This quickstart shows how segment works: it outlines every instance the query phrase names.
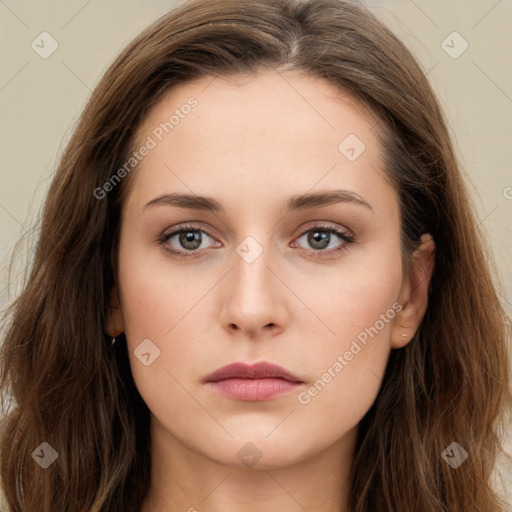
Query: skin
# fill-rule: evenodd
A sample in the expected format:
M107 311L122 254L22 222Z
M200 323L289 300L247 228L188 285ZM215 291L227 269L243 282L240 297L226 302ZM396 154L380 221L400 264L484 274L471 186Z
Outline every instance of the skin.
M375 120L364 107L325 81L294 72L269 70L235 80L204 78L173 88L148 114L138 132L141 142L193 95L199 104L145 156L131 176L130 190L123 208L119 255L119 281L111 302L109 332L125 331L134 381L151 412L152 483L143 512L206 511L348 511L348 489L358 423L375 401L391 350L405 346L418 328L427 306L427 290L434 263L432 237L424 235L410 270L403 275L400 247L400 222L397 196L383 172L381 149L374 132ZM306 382L299 390L261 402L239 401L219 395L200 382L206 375L229 363L241 360L250 364L264 360L283 366ZM337 374L306 405L298 402L299 391L309 390L361 334L397 303L402 308ZM365 199L372 209L353 202L340 202L300 211L285 212L284 203L293 195L338 189L350 190ZM202 211L162 204L144 208L153 198L172 192L211 196L221 203L226 213ZM203 240L192 257L176 235L162 245L157 239L183 223L193 223ZM318 231L314 222L334 226L356 238L350 245L332 233L328 246L308 237L307 230ZM356 134L367 148L352 162L337 147L349 134ZM160 355L146 367L133 352L147 338L160 350ZM235 250L250 235L264 251L250 264ZM236 455L245 446L259 461L250 467ZM167 252L165 245L190 255L182 259ZM311 256L313 249L326 253L323 257ZM342 252L327 252L344 245Z

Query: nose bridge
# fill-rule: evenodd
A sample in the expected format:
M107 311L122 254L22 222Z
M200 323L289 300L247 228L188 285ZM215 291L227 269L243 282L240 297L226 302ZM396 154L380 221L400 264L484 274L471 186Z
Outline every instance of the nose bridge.
M228 289L224 306L223 321L225 325L236 326L242 330L256 331L270 324L277 325L285 321L282 315L284 310L282 291L279 290L279 282L270 270L274 265L271 258L274 253L271 247L271 241L268 236L260 235L259 240L254 236L247 236L235 248L232 261L233 269L230 273Z
M236 247L233 257L234 271L233 279L234 291L239 299L246 300L252 298L256 300L260 299L260 295L269 294L267 302L271 302L271 296L273 287L271 281L272 274L269 269L272 265L271 259L272 251L270 238L259 235L258 239L253 236L248 236L241 241Z

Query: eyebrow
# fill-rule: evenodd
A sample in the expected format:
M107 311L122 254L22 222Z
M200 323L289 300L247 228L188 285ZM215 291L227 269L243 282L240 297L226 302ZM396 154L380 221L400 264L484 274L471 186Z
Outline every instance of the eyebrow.
M342 203L350 203L363 206L373 212L372 206L358 194L352 191L346 190L332 190L328 191L302 194L293 196L288 199L285 205L286 211L299 211L326 206L331 204ZM171 193L158 196L148 202L143 208L146 209L151 207L164 205L217 213L225 213L223 206L214 198L189 194L183 194Z

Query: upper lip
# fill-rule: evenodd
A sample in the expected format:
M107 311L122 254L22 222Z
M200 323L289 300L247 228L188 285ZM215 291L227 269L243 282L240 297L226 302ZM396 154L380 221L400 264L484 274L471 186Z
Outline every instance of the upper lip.
M236 362L222 367L205 377L204 382L212 382L232 378L258 379L261 378L279 378L294 382L303 382L301 379L287 370L275 364L267 362L261 362L251 365L241 362Z

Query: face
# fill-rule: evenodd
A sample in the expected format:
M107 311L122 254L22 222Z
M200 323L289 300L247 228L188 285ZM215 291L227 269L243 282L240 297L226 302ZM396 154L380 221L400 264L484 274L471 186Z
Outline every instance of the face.
M376 398L391 350L407 344L417 328L425 309L425 291L417 272L402 277L399 206L396 194L385 177L375 121L363 107L325 81L291 72L264 71L254 76L234 81L203 78L171 90L151 111L138 131L138 162L131 175L130 191L123 206L119 254L118 307L111 312L109 329L125 331L134 380L151 413L152 431L160 443L186 447L197 455L231 466L247 466L247 453L263 469L294 463L353 440L358 424ZM211 384L203 382L215 370L236 361L250 365L264 361L278 365L295 375L299 383L271 377L257 381L230 379ZM184 197L180 195L208 197L209 201Z

